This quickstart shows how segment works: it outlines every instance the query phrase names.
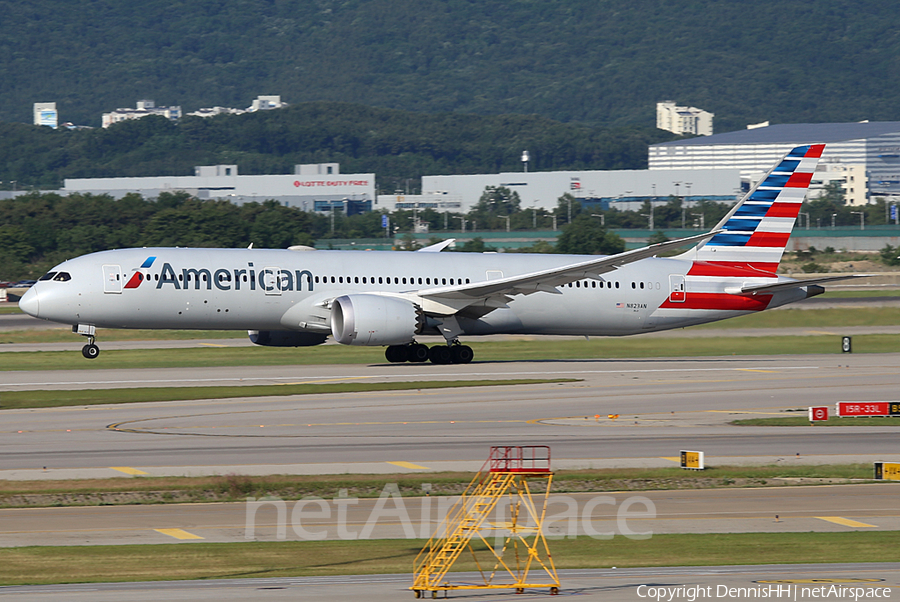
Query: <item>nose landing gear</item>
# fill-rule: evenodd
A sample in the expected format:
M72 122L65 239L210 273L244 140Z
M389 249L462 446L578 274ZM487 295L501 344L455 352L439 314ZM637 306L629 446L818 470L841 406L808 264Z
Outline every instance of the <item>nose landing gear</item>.
M95 326L91 325L78 324L72 327L72 331L88 338L88 342L82 349L82 355L87 359L94 359L98 357L100 353L100 349L95 343Z

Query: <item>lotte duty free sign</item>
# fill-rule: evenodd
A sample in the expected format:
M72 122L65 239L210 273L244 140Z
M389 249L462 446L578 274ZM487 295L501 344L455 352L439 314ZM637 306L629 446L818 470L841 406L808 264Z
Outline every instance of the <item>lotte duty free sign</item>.
M842 417L865 416L900 416L900 402L880 402L875 401L871 402L837 402L837 415Z

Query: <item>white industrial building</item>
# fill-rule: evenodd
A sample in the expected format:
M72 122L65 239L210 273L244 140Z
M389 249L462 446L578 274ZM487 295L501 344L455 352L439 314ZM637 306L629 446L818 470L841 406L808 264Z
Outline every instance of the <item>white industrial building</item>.
M685 169L655 172L644 170L614 170L535 172L509 172L497 174L428 176L422 177L422 194L429 198L443 196L461 199L461 212L467 212L475 205L488 186L509 188L520 195L522 209L532 208L551 210L556 208L559 197L567 193L586 203L595 204L629 210L640 207L644 200L655 198L664 203L670 195L679 196L690 202L702 199L733 201L740 192L740 172L735 169L715 169L699 170Z
M58 114L56 104L55 102L50 102L48 103L34 103L33 107L34 125L39 126L47 126L56 129L58 126Z
M813 189L820 188L830 181L842 182L849 204L858 205L873 201L877 197L900 197L900 122L862 122L857 123L785 124L750 129L700 138L663 143L649 146L649 170L654 171L671 171L721 169L739 169L745 182L757 178L794 146L813 143L827 143L813 183Z
M153 198L164 192L184 192L201 199L223 199L237 204L275 200L284 205L311 211L341 210L350 214L371 210L375 195L375 174L341 174L338 163L295 165L295 173L282 175L239 175L237 165L198 166L193 176L168 176L109 178L66 179L61 194L80 193L107 194L119 199L129 193L136 193L148 198Z
M107 128L113 124L128 120L139 119L151 115L160 115L172 120L178 120L181 116L181 106L161 107L156 107L154 100L138 100L135 109L127 108L119 108L109 113L102 114L102 127Z
M679 135L692 134L696 135L709 136L713 135L713 124L714 114L695 107L678 106L672 101L657 102L657 128L675 133Z

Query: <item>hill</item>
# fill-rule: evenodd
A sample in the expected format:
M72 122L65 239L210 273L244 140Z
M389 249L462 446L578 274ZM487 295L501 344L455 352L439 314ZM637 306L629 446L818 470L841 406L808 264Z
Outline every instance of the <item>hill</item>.
M378 190L391 193L411 183L418 187L418 177L427 174L485 173L522 170L520 155L525 148L531 152L531 169L646 169L648 144L676 138L655 128L620 128L615 130L561 123L539 116L482 116L467 114L424 114L341 103L318 102L295 105L289 108L242 115L224 115L206 119L188 116L176 124L157 116L117 124L107 129L79 130L55 130L23 124L0 123L0 182L17 181L18 188L58 188L66 178L177 175L192 175L195 165L237 164L241 174L292 173L295 163L339 162L343 173L376 173Z
M148 0L136 3L4 0L4 33L0 46L0 121L31 122L31 103L56 101L63 121L99 126L100 113L150 97L162 105L180 104L185 112L212 105L246 107L258 94L280 94L287 102L336 101L433 113L538 114L561 121L653 127L655 102L668 98L715 112L717 132L764 120L776 123L899 119L893 91L900 83L900 14L893 0L824 0L788 4L774 0L502 0L482 3L470 0L218 0Z

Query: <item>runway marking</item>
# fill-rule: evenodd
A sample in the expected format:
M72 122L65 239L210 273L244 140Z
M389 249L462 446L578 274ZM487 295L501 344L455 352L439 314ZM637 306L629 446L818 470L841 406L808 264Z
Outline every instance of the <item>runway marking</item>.
M841 517L813 517L821 520L849 527L864 528L879 528L875 525L868 524Z
M78 381L11 383L5 386L24 386L118 384L173 383L224 382L236 381L241 382L274 381L294 380L296 376L286 377L271 376L273 377L225 377L198 379L148 379L126 380ZM678 368L614 370L566 370L540 372L545 375L592 374L628 374L690 372L725 372L742 370L734 367L722 368L687 368ZM349 380L378 378L389 379L430 378L447 378L447 373L415 373L405 372L401 374L380 374L368 376L350 375L333 377L334 380ZM509 376L525 375L533 377L535 372L489 372L457 373L452 375L458 378ZM789 370L811 370L820 369L820 366L766 366L761 369L776 371Z
M427 467L414 464L404 461L389 461L386 463L409 469L424 470L429 470L429 468Z
M301 381L297 382L279 383L285 385L294 385L317 384L339 382L372 378L368 376L360 376L356 377L343 377L328 379L324 379Z
M662 459L680 463L680 457L659 457Z
M172 528L168 529L153 529L157 532L181 540L199 540L206 539L202 537L177 528Z
M129 467L109 467L110 469L118 471L126 474L133 475L145 475L149 473L133 468Z
M735 370L747 372L769 373L777 373L777 371L775 370L750 369L748 369L750 368L738 368Z
M206 343L199 343L200 346L214 347L223 348L229 347L229 345L220 344Z
M787 415L783 412L762 412L758 411L736 410L706 410L702 412L711 413L741 414L750 414L771 415L775 415L783 416ZM798 412L797 415L802 415L802 413Z

